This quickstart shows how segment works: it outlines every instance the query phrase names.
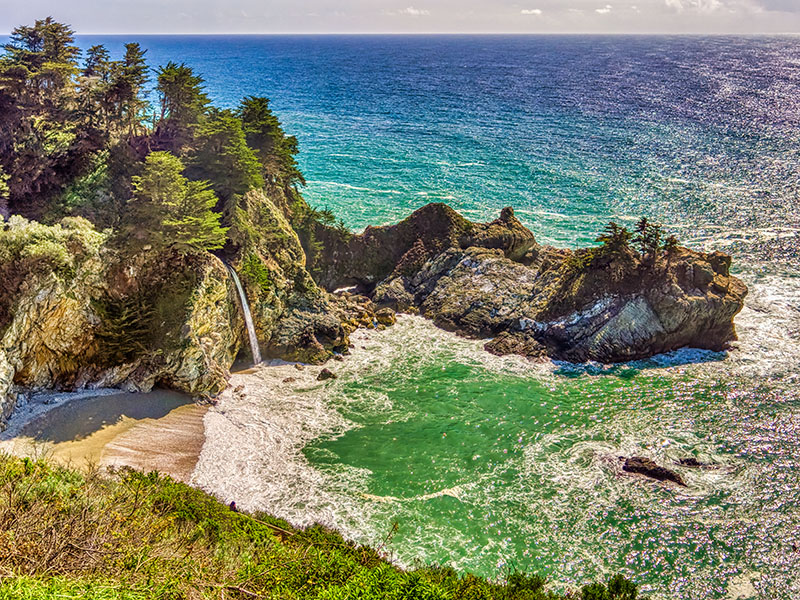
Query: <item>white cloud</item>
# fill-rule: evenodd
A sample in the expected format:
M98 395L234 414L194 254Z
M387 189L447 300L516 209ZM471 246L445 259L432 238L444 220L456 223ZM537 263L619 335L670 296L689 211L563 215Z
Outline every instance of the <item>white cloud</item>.
M426 9L420 9L410 6L406 8L401 10L396 14L411 16L416 17L421 16L430 15L430 11Z
M709 14L716 11L724 6L722 0L664 0L667 7L671 8L680 13L686 11L690 11Z
M613 7L609 4L608 4L604 6L606 7L596 9L595 12L599 14L607 14L611 12ZM666 1L670 1L672 0L668 0ZM681 0L676 0L679 1Z
M537 8L538 9L525 9L521 10L521 14L524 15L528 15L539 16L542 14L542 10Z

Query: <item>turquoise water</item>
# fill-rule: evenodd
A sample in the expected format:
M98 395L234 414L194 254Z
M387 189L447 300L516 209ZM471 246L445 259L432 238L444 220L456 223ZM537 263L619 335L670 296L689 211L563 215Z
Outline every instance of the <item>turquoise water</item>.
M245 94L269 95L287 130L300 138L300 161L310 185L303 192L313 204L331 208L353 228L396 220L428 201L446 201L474 219L490 219L509 204L542 242L565 246L590 242L609 218L631 223L643 214L656 219L694 248L728 250L752 291L737 322L741 342L728 355L683 351L647 362L615 367L529 364L520 359L489 357L476 343L451 337L418 319L405 319L389 332L360 333L354 355L335 367L341 377L323 387L309 379L292 385L268 371L258 399L227 399L220 409L220 435L210 437L197 479L202 485L244 507L268 509L300 523L321 519L364 541L380 544L396 519L401 527L389 546L399 562L434 561L494 576L509 566L547 573L557 587L568 587L608 572L625 571L658 598L800 598L800 485L798 434L800 427L800 44L797 37L376 37L243 37L142 37L153 65L179 58L204 75L214 102L232 107ZM684 490L623 475L618 456L647 455L666 465L692 455L715 466L700 470L680 469L690 486ZM86 37L81 45L105 41L117 53L124 39Z

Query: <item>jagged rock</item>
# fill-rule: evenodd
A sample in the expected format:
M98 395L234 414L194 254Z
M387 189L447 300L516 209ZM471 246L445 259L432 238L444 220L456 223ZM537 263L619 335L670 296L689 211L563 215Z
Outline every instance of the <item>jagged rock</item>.
M465 248L477 246L501 250L507 257L518 259L536 246L534 236L514 216L512 208L505 209L498 220L484 224L472 223L445 204L431 203L419 209L397 225L382 227L369 227L360 235L345 239L329 228L320 228L317 233L324 249L319 261L313 265L316 281L330 290L355 285L368 290L394 272L399 275L416 273L426 262L449 248Z
M622 467L624 471L643 475L650 478L660 481L671 481L681 486L686 487L685 482L679 474L667 468L658 465L649 458L639 457L632 457L626 459Z
M611 251L603 247L572 251L539 246L529 231L505 208L498 220L485 224L472 224L442 205L428 205L395 226L371 228L347 242L339 241L324 253L325 264L319 265L322 281L336 285L355 284L370 292L375 304L403 311L417 310L443 328L470 337L495 338L486 345L491 352L541 356L542 350L552 358L573 361L619 362L644 358L686 346L723 351L736 336L732 318L741 310L747 290L742 282L729 274L730 257L719 252L706 254L679 247L647 261L631 249ZM360 256L367 257L360 265L355 264Z
M546 355L546 348L543 346L528 332L521 331L517 332L512 332L504 331L484 345L484 349L493 354L501 356L511 354L515 354L531 358L540 358Z
M395 311L387 307L383 307L385 308L380 309L375 312L375 317L378 323L385 326L390 326L396 324L396 316Z
M326 368L323 368L320 372L317 378L318 381L323 381L338 378L333 372Z

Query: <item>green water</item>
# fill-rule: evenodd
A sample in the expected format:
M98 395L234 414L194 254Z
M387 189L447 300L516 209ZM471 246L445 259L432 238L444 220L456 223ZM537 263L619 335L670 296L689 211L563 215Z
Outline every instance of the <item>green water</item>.
M766 375L754 389L750 362L713 353L681 352L659 359L610 368L544 364L530 366L519 360L481 357L478 345L436 332L421 320L401 323L398 330L371 335L365 349L382 356L382 360L355 359L327 399L351 424L351 428L325 436L305 448L305 455L352 507L341 515L339 526L351 526L374 544L398 521L399 529L389 545L401 562L434 562L493 576L509 566L547 574L562 589L610 572L623 571L659 597L732 597L741 586L766 598L792 598L798 593L798 555L791 549L800 531L800 478L795 463L800 400L796 383L781 374ZM689 487L659 484L621 472L620 456L646 455L681 472ZM696 469L675 466L676 460L693 456L714 468Z

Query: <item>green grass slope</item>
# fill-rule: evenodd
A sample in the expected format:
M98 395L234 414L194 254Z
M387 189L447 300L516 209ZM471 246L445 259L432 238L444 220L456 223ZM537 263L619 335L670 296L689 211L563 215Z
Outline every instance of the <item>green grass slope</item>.
M344 540L338 533L317 525L301 531L265 514L248 515L236 512L202 492L164 476L124 470L111 477L65 469L44 461L0 455L0 600L122 599L127 600L233 599L406 600L558 600L571 597L583 600L635 600L636 587L618 576L607 584L594 584L568 597L546 591L543 578L510 572L500 583L434 566L406 571L388 562L381 551Z

